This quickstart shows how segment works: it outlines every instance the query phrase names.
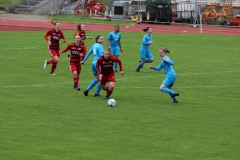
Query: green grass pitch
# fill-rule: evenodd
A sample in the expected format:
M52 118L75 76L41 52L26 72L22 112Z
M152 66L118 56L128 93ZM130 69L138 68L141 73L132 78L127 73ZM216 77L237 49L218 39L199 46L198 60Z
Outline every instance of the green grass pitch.
M239 64L240 58L239 37L235 36L188 34L159 34L153 33L153 49L151 50L154 55L155 60L151 65L157 66L160 61L158 50L162 46L166 47L173 53L168 56L175 62L174 68L178 76L173 89L181 94L178 98L179 104L173 104L168 94L159 91L159 87L164 78L164 71L156 71L147 69L147 64L138 74L135 70L140 59L139 50L144 33L122 32L122 44L124 52L119 56L123 63L124 77L117 73L117 82L112 96L117 102L116 107L108 107L105 98L105 91L100 91L101 98L93 98L96 88L90 90L88 98L81 93L86 89L93 77L91 73L91 67L92 55L83 66L80 81L81 91L76 91L72 86L72 73L69 71L67 53L62 54L54 76L49 76L50 66L44 71L43 67L44 61L50 59L47 47L47 43L44 38L45 31L35 31L33 32L0 32L0 111L0 159L5 160L71 160L75 159L88 160L200 160L240 160L240 105L239 101L240 77L240 69ZM67 40L66 44L59 42L62 50L73 40L74 31L63 31ZM101 33L104 37L104 46L105 48L108 32L90 31L86 35L94 37ZM88 50L95 40L87 40L86 45Z

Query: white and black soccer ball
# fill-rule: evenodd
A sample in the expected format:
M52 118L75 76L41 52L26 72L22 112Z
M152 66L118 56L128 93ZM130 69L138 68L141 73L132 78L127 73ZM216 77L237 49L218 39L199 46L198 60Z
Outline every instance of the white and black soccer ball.
M109 99L107 103L109 107L110 106L112 107L116 106L116 100L114 99Z

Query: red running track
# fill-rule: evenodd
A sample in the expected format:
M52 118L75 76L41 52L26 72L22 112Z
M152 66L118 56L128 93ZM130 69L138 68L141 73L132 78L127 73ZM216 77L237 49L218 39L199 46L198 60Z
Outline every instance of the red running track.
M182 24L173 24L169 25L159 24L154 24L142 23L140 24L136 24L132 26L121 26L121 30L123 31L136 32L142 32L142 29L146 27L152 27L154 33L179 34L201 34L200 27L196 28L192 27L191 26L190 24L186 25ZM49 21L42 21L24 20L2 19L0 17L0 31L26 31L47 30L54 27L53 26ZM202 28L202 34L214 34L225 35L240 36L240 27L236 27L216 26L209 26L203 25ZM86 24L86 28L90 31L93 30L106 31L113 30L113 25L93 24ZM61 30L76 30L76 23L65 22L61 22Z

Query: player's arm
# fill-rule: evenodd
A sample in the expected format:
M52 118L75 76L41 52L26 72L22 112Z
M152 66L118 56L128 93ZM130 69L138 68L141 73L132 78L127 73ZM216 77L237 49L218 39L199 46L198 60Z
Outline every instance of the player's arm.
M115 57L112 57L113 62L118 62L120 69L120 74L123 75L123 71L122 62L119 58Z
M156 67L149 65L148 68L151 69L152 69L160 71L163 67L162 63L160 61L160 63L158 67Z
M99 77L100 81L101 80L103 75L102 74L100 69L100 65L102 60L102 57L98 58L96 65L96 69L98 73Z
M110 49L112 47L110 45L111 33L109 33L107 43L108 48Z
M91 47L91 48L88 52L85 57L81 62L81 64L84 63L93 52L93 47Z
M59 52L62 53L66 52L71 49L71 45L73 44L70 44L63 50Z
M148 45L149 44L147 40L147 36L145 35L142 41L143 46L144 45Z
M49 30L44 36L44 38L47 39L45 40L49 42L49 36L51 35L51 31Z
M60 32L61 38L64 44L66 41L64 35L62 32Z
M163 56L162 59L162 60L167 63L173 66L174 64L174 62L172 60L164 58Z

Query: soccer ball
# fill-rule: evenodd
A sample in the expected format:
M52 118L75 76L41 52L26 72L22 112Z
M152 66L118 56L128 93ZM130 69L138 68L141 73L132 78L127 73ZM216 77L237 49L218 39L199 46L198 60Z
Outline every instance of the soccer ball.
M114 99L109 99L107 103L109 107L110 106L112 107L116 106L116 100Z

